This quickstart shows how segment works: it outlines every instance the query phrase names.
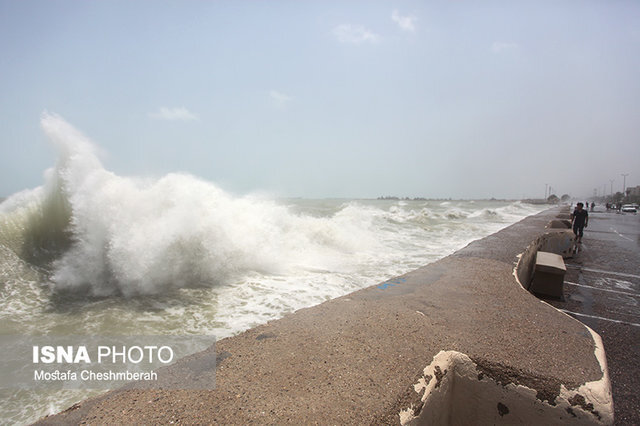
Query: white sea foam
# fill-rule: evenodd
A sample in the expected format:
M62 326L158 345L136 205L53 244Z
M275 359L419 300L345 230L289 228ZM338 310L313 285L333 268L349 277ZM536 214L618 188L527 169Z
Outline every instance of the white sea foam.
M67 234L71 240L71 247L53 265L52 281L58 291L84 292L92 296L157 294L175 288L216 285L240 274L255 272L284 275L293 269L338 270L345 267L344 256L377 243L369 229L370 219L366 212L348 206L331 218L296 215L277 203L254 196L232 197L213 184L185 174L170 174L154 181L120 177L104 169L97 156L97 150L88 139L58 116L45 114L42 120L43 129L59 150L60 158L56 168L47 173L47 181L42 189L13 197L6 203L5 212L22 208L37 201L46 205L46 200L62 198L63 210L67 209L68 221Z

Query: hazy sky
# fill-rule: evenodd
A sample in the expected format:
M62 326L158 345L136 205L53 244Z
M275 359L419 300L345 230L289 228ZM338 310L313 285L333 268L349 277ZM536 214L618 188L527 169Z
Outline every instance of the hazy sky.
M282 196L329 197L375 197L382 195L469 198L543 197L547 183L558 193L583 197L598 192L622 189L622 173L628 173L627 185L640 185L640 1L592 1L314 1L0 1L0 196L42 184L42 172L55 164L56 155L39 126L43 110L59 114L97 143L105 153L104 166L122 176L159 176L172 171L182 171L209 180L234 193L267 192Z

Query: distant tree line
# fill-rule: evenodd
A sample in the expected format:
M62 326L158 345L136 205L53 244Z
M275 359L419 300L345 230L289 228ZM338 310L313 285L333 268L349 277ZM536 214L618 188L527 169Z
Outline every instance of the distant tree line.
M451 198L445 199L430 199L422 197L418 197L412 198L408 197L386 196L382 196L377 198L377 200L382 200L403 201L421 201L436 200L440 201L441 200L452 200Z
M545 204L556 204L560 202L568 202L571 198L569 194L564 194L559 198L556 194L550 194L546 199L542 198L538 199L524 199L520 201L530 204L538 204L536 205Z

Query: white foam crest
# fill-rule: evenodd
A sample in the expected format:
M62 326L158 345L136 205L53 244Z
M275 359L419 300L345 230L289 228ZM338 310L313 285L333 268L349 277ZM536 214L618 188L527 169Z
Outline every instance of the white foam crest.
M484 209L479 210L472 213L467 216L470 218L496 218L496 220L499 216L497 209L484 208Z
M520 201L517 201L505 206L497 208L496 210L506 215L518 216L540 210L536 206L525 204Z
M454 220L467 218L468 214L467 212L459 208L453 208L447 209L445 213L443 215L445 218Z
M58 151L59 154L57 168L59 174L62 174L66 184L74 188L82 185L82 180L96 172L102 170L102 165L98 157L98 149L88 138L68 123L58 115L45 112L41 118L41 126Z

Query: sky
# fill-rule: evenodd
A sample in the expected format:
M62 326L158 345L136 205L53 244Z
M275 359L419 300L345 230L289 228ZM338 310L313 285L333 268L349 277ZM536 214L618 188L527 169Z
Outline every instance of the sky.
M43 111L58 114L100 146L104 167L122 176L159 177L171 172L184 172L212 182L235 195L257 192L287 197L327 198L338 197L369 198L387 195L436 198L542 198L551 191L580 198L623 190L623 175L627 186L640 185L640 2L634 0L434 1L64 1L0 0L0 197L43 184L43 171L55 165L57 155L39 125Z

